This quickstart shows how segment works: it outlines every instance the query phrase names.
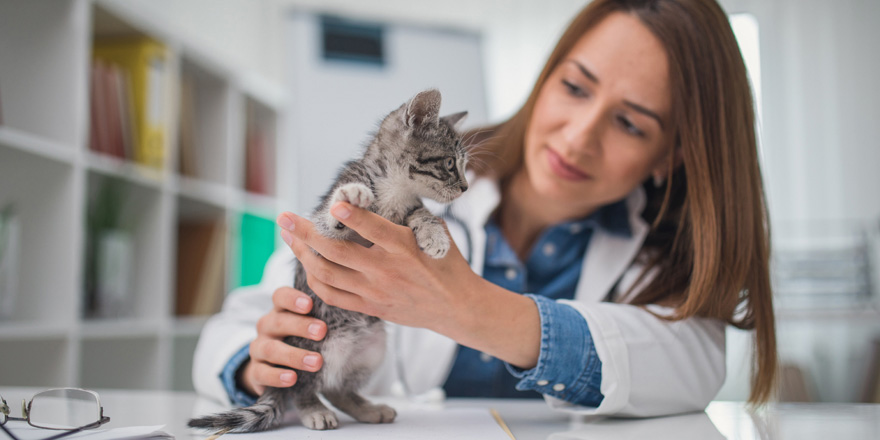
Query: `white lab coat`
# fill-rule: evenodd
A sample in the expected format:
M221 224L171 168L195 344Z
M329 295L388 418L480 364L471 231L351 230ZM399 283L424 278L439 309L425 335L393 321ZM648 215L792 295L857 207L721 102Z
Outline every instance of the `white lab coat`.
M644 191L639 188L626 198L633 235L629 238L612 235L600 229L594 231L584 259L574 300L564 301L582 314L588 325L602 366L601 391L605 397L598 408L578 406L547 396L546 400L552 408L584 414L647 417L703 410L716 395L725 378L725 323L716 319L694 318L672 322L662 320L642 308L625 304L627 298L618 298L616 303L601 302L619 279L621 293L636 279L640 269L633 261L648 231L648 226L640 216L645 204ZM272 294L279 286L291 286L293 278L293 253L284 247L271 256L259 285L240 288L229 295L221 312L210 319L203 330L195 354L193 377L196 390L202 395L230 404L219 376L229 359L256 336L255 323L272 308ZM451 368L458 345L451 339L428 330L389 324L389 344L385 361L364 392L376 395L404 389L414 394L428 393L442 386ZM472 181L471 188L452 204L445 217L450 233L476 273L482 273L486 240L484 224L501 200L497 184L487 179ZM651 305L652 312L663 314L670 310ZM439 214L443 208L428 206Z

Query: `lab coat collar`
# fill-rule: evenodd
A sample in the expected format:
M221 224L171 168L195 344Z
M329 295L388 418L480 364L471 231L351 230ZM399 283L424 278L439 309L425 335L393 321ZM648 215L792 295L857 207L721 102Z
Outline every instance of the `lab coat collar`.
M646 193L640 185L625 198L631 234L627 235L617 234L599 227L595 230L583 262L582 273L576 289L575 299L593 302L601 301L631 264L640 250L650 228L648 223L641 217L646 205ZM500 203L501 193L497 180L488 178L478 178L469 174L470 189L459 198L450 208L451 213L462 222L471 234L471 238L466 244L457 239L460 247L470 247L461 251L471 255L471 267L477 274L482 274L484 262L486 241L484 225Z

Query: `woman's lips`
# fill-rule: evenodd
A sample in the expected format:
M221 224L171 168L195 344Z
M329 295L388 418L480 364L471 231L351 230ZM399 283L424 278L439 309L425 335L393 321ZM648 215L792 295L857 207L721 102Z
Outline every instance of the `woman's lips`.
M558 176L566 180L575 181L583 181L591 178L591 176L578 169L564 161L565 160L552 149L548 147L545 149L547 153L547 160L552 171Z

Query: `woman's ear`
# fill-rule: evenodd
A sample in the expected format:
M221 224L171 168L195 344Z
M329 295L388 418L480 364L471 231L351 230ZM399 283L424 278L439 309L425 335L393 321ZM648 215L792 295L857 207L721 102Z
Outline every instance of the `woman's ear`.
M670 170L668 161L662 161L651 173L655 187L659 187L663 185L668 177ZM671 160L673 161L672 170L677 169L683 162L683 153L680 145L676 145L671 153Z

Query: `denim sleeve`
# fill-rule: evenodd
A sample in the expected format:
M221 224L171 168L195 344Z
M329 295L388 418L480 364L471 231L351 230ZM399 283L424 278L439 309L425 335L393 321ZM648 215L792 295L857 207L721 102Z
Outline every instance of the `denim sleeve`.
M534 390L553 397L583 406L598 407L604 397L600 392L601 382L601 362L596 352L588 325L582 315L573 308L542 296L527 294L538 306L541 323L541 341L539 357L536 366L529 370L523 370L509 364L505 364L509 372L520 381L516 385L517 390Z
M252 405L256 402L257 397L252 395L239 386L237 379L239 370L249 358L249 344L247 344L232 357L226 365L220 375L221 380L233 405L238 406L248 406Z

